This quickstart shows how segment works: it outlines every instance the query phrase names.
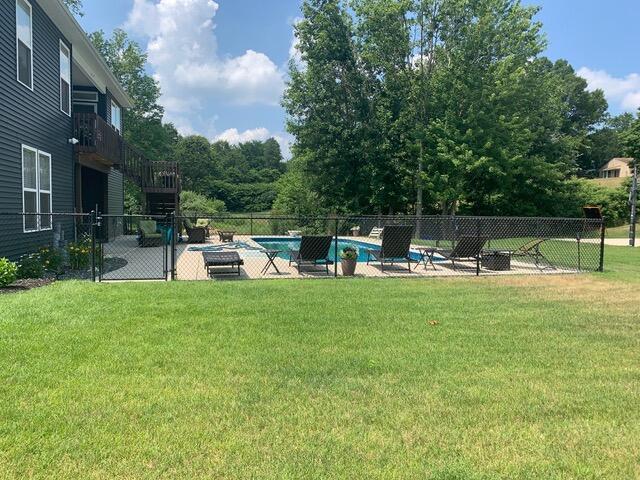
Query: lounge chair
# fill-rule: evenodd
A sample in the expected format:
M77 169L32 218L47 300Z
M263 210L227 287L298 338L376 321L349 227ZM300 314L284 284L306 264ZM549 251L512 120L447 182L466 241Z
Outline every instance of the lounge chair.
M244 261L240 258L239 253L234 251L230 252L210 252L204 251L203 253L204 266L209 277L216 273L219 274L225 274L236 273L235 269L230 272L222 272L213 270L217 267L237 267L237 275L241 275L240 266L244 265Z
M452 262L452 266L455 271L456 267L456 262L467 261L476 261L476 274L479 275L480 271L480 264L482 255L482 251L489 237L484 236L461 236L453 249L449 250L437 249L436 253L443 258Z
M163 233L158 232L156 221L152 220L140 220L138 228L139 232L139 238L138 242L141 247L154 247L163 245Z
M328 258L333 236L301 236L300 250L289 250L289 266L294 262L299 274L302 266L316 266L320 265L325 267L327 275L329 272L329 265L332 265L334 262Z
M398 260L407 261L409 270L411 271L410 245L414 230L414 226L410 225L394 225L390 226L385 226L381 233L382 237L382 244L380 249L365 249L367 256L367 265L371 260L380 261L381 270L384 271L385 262L393 264Z
M186 231L188 236L188 243L205 243L206 234L207 228L203 226L198 226L194 225L190 219L186 218L183 222Z
M383 233L383 227L373 227L368 236L370 238L381 238L381 237Z
M532 260L537 268L541 270L550 269L555 269L555 267L549 260L540 250L541 245L549 239L543 238L538 238L525 243L516 249L514 250L507 250L511 257L524 257ZM541 261L547 263L543 269L541 266Z

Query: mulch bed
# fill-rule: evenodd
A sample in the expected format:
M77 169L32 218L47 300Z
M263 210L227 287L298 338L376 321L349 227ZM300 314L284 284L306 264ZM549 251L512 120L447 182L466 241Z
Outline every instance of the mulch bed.
M36 288L42 287L52 283L56 280L52 278L41 278L39 279L21 279L16 281L12 284L6 287L0 288L0 295L21 292Z

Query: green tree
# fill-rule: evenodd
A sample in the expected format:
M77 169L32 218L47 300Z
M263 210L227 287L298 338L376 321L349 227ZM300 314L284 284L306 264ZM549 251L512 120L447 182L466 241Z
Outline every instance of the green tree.
M220 212L224 212L226 208L224 202L214 199L209 198L206 196L189 190L181 192L181 207L184 214L188 216L193 215L195 216L199 214L208 215L212 215Z
M172 146L178 138L177 132L173 125L162 123L164 108L159 104L160 90L159 83L146 73L147 56L136 42L130 39L125 31L116 28L111 37L107 37L102 30L90 34L91 41L104 58L107 64L132 100L133 107L125 111L124 124L124 137L131 144L142 150L153 160L166 160L170 154Z
M208 176L215 176L218 172L212 154L211 145L209 141L204 137L196 135L191 136L183 137L178 140L173 150L174 158L180 167L182 178L182 182L184 190L192 190L196 192L202 193Z
M302 6L303 18L295 27L302 59L307 67L299 69L294 62L290 63L290 80L283 102L288 115L288 129L296 138L295 155L307 157L305 174L311 187L326 206L334 211L359 211L369 203L368 177L365 157L367 153L361 146L368 113L368 107L363 76L358 67L358 58L353 38L353 27L351 17L339 0L306 0Z
M640 161L640 110L639 110L636 118L621 135L621 138L625 155L635 159L636 161Z
M596 176L600 167L609 160L616 157L620 157L625 155L624 137L625 133L632 125L634 118L631 113L626 113L613 117L608 117L598 129L588 135L586 144L578 159L579 175L581 176L592 177Z
M84 16L83 8L83 4L82 0L63 0L65 5L67 6L72 13L81 17Z

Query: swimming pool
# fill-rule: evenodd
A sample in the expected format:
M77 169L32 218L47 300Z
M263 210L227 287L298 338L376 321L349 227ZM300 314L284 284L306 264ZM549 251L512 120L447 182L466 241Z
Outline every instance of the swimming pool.
M301 239L293 237L252 237L252 240L265 249L278 250L284 251L277 256L287 259L289 258L288 250L299 250ZM338 253L348 246L355 247L358 251L358 262L367 262L367 256L366 249L379 249L381 245L338 237ZM335 253L335 241L332 242L328 258L333 260ZM412 260L418 261L420 257L418 252L411 251L410 254Z

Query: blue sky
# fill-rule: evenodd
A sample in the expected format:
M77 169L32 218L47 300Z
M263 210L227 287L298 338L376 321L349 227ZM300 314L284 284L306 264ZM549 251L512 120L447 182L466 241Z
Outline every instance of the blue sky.
M286 77L286 65L290 56L293 37L291 25L299 14L300 0L84 0L85 16L79 20L88 32L100 29L109 32L118 27L123 27L149 52L151 72L160 79L167 120L174 122L182 133L200 133L211 139L222 138L234 142L275 136L285 148L290 139L284 128L284 114L278 100ZM640 24L640 0L523 0L528 4L540 5L542 9L538 17L543 23L548 42L547 54L551 59L565 58L589 81L590 87L604 89L610 104L610 112L635 111L640 105L640 52L638 48L637 29Z

